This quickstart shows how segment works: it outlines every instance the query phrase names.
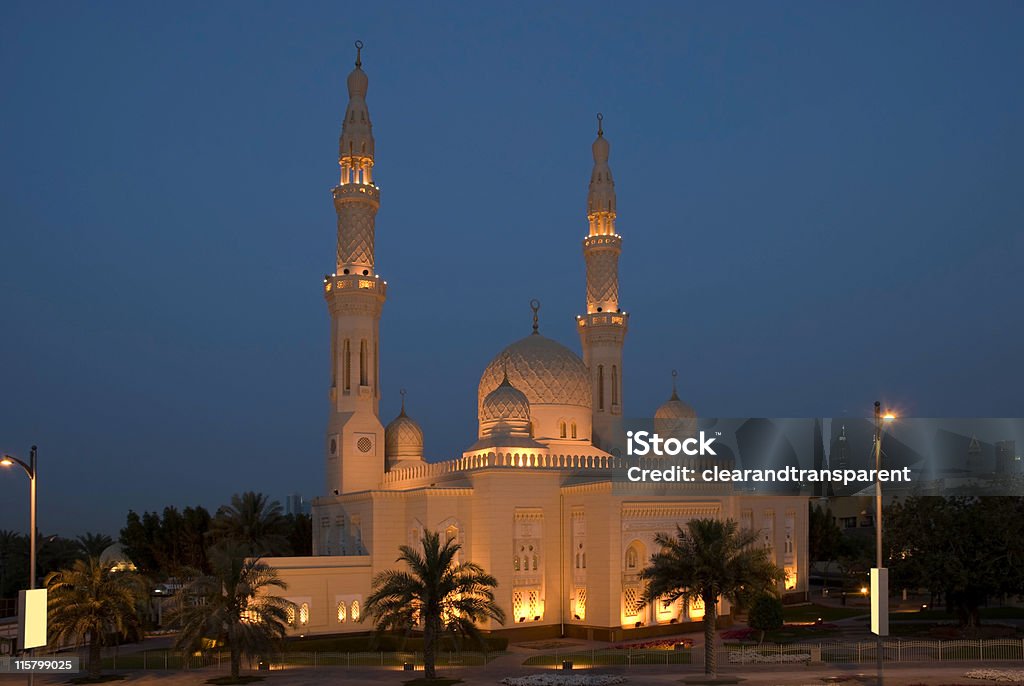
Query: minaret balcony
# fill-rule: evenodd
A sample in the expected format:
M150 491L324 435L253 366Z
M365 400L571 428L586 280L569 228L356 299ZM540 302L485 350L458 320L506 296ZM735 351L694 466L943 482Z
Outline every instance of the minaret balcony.
M373 184L351 183L335 186L332 190L332 195L336 201L360 200L367 199L379 205L380 195L380 188Z
M340 275L334 274L324 278L324 288L325 296L344 293L354 293L375 295L386 298L387 282L381 279L378 275L368 276L351 274L347 275Z
M615 328L620 328L624 331L628 326L628 321L629 315L625 312L620 311L616 312L595 312L577 316L577 323L578 329L583 330L589 328L602 328L606 327Z
M622 237L617 234L608 234L604 235L597 235L587 236L584 240L583 245L584 251L599 250L613 250L617 252L621 251Z

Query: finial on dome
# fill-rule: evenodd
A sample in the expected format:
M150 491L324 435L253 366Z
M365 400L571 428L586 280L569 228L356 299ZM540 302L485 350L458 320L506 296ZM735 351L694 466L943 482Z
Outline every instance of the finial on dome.
M539 334L539 321L538 314L540 307L540 301L537 299L533 299L530 301L530 305L533 312L533 334Z
M599 112L597 113L598 129L598 136L601 137L603 136L603 114Z
M356 68L361 68L361 51L364 45L361 40L355 40L355 46L357 50L357 55L355 63Z
M400 388L401 403L401 407L400 416L406 416L405 407L405 398L408 391L404 388Z
M679 400L677 392L677 384L678 370L673 369L671 373L672 379L672 395L670 400Z

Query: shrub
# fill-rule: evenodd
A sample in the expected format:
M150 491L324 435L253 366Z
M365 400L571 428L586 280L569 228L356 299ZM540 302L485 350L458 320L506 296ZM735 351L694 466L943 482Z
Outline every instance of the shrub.
M781 629L783 625L783 606L781 600L774 596L768 595L762 595L755 599L752 604L748 616L748 623L751 628L761 631L759 641L763 642L764 632Z

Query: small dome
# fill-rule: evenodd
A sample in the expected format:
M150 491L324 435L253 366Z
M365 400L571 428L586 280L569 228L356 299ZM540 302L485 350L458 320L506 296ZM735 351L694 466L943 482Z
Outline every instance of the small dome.
M673 370L673 389L671 397L656 410L654 418L657 432L662 435L689 436L695 435L697 431L697 414L693 408L679 398L675 384L677 372Z
M98 558L101 565L113 571L136 571L136 566L124 552L120 543L114 543L103 550Z
M423 432L420 426L406 414L403 400L403 404L399 415L385 427L385 457L387 465L390 466L398 462L411 460L422 461L424 448Z
M501 384L484 398L479 415L481 435L490 435L495 433L529 435L530 431L530 404L526 395L511 384L506 373Z

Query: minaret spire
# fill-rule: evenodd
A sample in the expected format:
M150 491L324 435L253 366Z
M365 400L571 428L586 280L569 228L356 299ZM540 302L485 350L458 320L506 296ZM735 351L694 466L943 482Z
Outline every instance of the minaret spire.
M629 316L621 310L619 300L618 264L622 241L615 228L617 212L614 182L609 164L610 144L604 136L603 114L597 113L597 136L592 145L593 166L587 197L587 217L590 231L582 243L586 266L586 314L577 318L585 362L590 370L592 385L593 432L596 445L609 449L617 434L616 428L622 416L622 350Z

